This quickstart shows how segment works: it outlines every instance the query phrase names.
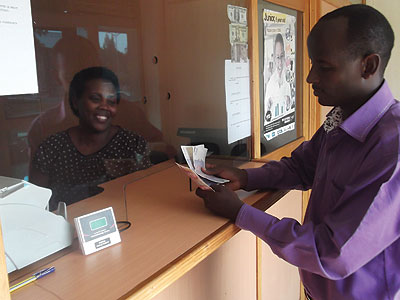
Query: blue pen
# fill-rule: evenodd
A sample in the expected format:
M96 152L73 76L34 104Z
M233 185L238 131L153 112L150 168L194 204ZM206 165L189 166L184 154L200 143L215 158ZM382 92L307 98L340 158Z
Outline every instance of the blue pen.
M45 276L50 273L54 272L55 271L55 267L53 265L52 267L44 269L36 273L35 273L30 277L10 287L10 292L12 292L34 281Z

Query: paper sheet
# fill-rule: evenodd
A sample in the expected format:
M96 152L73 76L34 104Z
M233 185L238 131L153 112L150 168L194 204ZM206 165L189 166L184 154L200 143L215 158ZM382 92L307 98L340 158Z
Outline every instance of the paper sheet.
M2 38L0 50L0 95L28 94L38 92L38 88L33 32L30 0L0 0L0 35Z
M249 66L249 62L239 63L233 63L229 60L225 60L225 81L226 103L227 118L228 140L228 145L234 142L247 137L251 135L251 123L250 100L250 85Z

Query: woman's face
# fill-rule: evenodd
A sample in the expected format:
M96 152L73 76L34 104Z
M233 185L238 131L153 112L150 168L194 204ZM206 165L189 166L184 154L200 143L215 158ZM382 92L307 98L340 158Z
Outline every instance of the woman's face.
M93 79L86 83L84 92L79 100L77 104L79 113L80 124L97 132L107 131L110 128L112 120L115 116L117 111L117 94L114 85L109 81L102 79Z

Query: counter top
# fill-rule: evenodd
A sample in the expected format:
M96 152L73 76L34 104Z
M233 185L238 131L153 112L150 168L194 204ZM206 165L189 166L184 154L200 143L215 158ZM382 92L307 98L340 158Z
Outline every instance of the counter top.
M188 179L171 160L144 171L134 173L103 184L104 191L100 194L70 206L68 210L69 218L110 206L114 208L117 221L126 218L132 223L131 229L121 232L122 242L87 256L82 254L76 240L67 253L42 267L54 265L56 269L54 273L12 293L12 299L150 299L200 262L237 233L240 229L226 219L213 214L204 207L203 202L193 191L189 191ZM265 210L283 196L287 191L259 191L251 194L240 190L240 195L246 203ZM262 163L246 163L241 167L258 167ZM126 204L124 200L124 185L126 194Z

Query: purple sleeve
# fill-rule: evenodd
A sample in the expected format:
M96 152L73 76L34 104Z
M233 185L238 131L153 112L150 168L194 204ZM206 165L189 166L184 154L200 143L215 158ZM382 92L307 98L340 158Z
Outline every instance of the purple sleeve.
M242 229L249 230L267 243L275 254L288 262L300 268L316 271L319 270L318 274L322 268L318 259L314 259L318 256L318 251L315 245L315 240L313 234L313 228L309 225L302 226L295 219L287 218L279 219L271 215L246 204L244 204L237 215L236 221L236 225Z
M392 155L383 157L379 160L379 164L369 161L360 169L360 174L368 175L358 176L351 182L337 201L341 204L336 207L317 224L310 221L302 225L295 220L290 218L279 219L248 205L243 205L237 216L236 225L243 229L249 230L262 239L269 245L274 253L291 264L305 270L333 280L343 279L359 269L373 259L400 237L400 183L400 169L399 158ZM323 199L314 199L314 201L323 201Z
M314 179L315 169L321 144L325 133L321 127L310 141L304 142L292 152L290 158L286 157L283 158L279 161L271 161L259 168L250 169L246 169L248 176L248 183L245 190L264 189L291 189L306 190L311 188Z

